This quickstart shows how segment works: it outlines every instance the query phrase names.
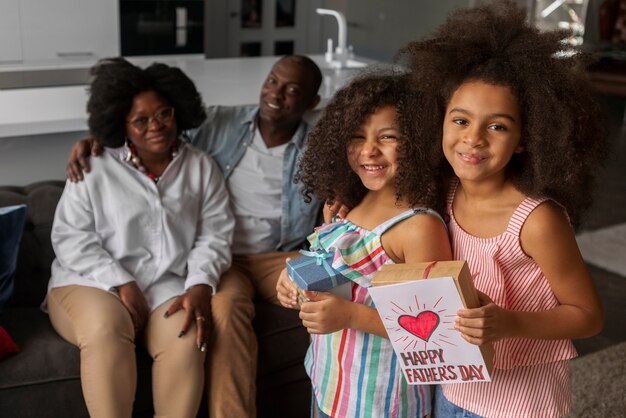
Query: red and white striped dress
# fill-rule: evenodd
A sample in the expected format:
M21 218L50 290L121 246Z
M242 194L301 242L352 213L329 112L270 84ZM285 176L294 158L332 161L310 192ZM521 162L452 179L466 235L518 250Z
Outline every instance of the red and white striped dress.
M494 343L494 368L491 382L455 384L442 385L445 397L452 403L478 415L486 417L561 417L569 411L571 403L569 360L577 355L571 340L543 340L520 338L509 338ZM529 214L546 199L540 200L528 198L521 203L512 215L505 232L495 237L483 238L473 236L464 231L457 223L452 208L452 203L456 189L454 184L448 197L448 210L451 218L449 228L454 258L467 260L476 288L485 293L501 308L516 311L542 311L554 308L559 304L546 278L534 260L523 252L520 242L520 231Z

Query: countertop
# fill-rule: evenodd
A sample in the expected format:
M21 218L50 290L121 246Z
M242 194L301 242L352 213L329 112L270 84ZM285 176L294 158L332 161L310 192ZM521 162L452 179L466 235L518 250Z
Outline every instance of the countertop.
M86 110L87 94L86 85L10 89L0 90L0 138L55 133L83 131L87 129L86 121L87 117ZM206 59L201 55L181 56L129 57L127 59L137 65L144 66L156 61L179 67L196 83L206 105L229 105L254 104L258 102L261 86L268 72L278 57L265 57ZM322 98L320 107L324 106L327 101L336 91L362 70L358 68L350 69L333 69L324 59L322 55L309 56L321 67L324 79L319 92ZM0 78L3 73L32 70L74 68L89 68L94 62L73 62L69 63L40 63L36 66L18 65L0 65ZM361 62L374 63L373 61L357 58Z

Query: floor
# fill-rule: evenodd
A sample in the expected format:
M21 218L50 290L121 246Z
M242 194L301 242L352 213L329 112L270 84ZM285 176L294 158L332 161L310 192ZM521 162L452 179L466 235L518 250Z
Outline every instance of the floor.
M610 152L597 186L594 191L594 204L581 228L588 230L592 230L622 223L626 223L626 123L624 109L624 98L610 97L605 96L601 98L609 129L609 136ZM605 328L599 335L587 339L573 341L581 356L607 347L626 340L626 327L624 323L626 319L626 272L615 274L589 264L587 265L591 273L605 309ZM622 254L615 254L616 258L626 256L626 251Z

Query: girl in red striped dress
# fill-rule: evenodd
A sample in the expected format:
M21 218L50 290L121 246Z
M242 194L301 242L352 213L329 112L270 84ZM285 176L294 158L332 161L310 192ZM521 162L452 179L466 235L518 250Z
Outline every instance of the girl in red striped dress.
M430 39L411 43L403 50L411 57L416 85L437 86L442 93L442 144L444 171L449 173L451 187L448 200L449 228L454 257L467 260L482 302L481 308L459 310L455 327L467 341L477 345L493 343L495 351L492 382L442 385L437 391L433 415L437 417L558 417L569 412L571 395L568 361L577 355L571 339L589 337L599 332L603 324L602 308L589 273L577 247L572 227L590 202L590 190L595 169L599 167L604 153L603 135L597 111L582 72L582 54L561 41L567 32L540 32L526 23L524 11L505 1L492 6L456 11Z

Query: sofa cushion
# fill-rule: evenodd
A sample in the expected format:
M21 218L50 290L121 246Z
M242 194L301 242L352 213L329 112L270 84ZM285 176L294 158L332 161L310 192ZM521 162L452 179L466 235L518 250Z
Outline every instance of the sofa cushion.
M22 234L26 212L26 205L17 205L4 207L0 207L0 312L7 306L12 297L14 288L14 280L18 250Z
M47 291L47 286L50 275L50 269L54 255L50 239L51 230L56 206L62 193L65 182L61 181L46 181L32 184L24 187L14 186L0 186L0 206L26 204L27 208L24 229L19 249L15 279L15 289L11 306L27 306L38 307L43 300Z
M301 376L307 378L304 367L303 359L310 341L309 335L299 319L299 311L285 308L265 302L258 301L255 305L256 314L253 324L259 345L258 362L258 376L261 380L267 375L271 375L289 367L296 366L301 367Z
M258 341L257 402L258 418L289 417L307 417L310 413L311 391L310 380L305 371L303 359L310 342L310 337L300 320L298 311L270 304L266 302L258 301L255 306L256 314L254 321L254 326Z
M21 348L21 352L0 362L0 411L10 410L16 412L10 417L60 417L67 416L61 411L46 410L47 406L66 404L74 416L88 416L80 384L80 352L77 347L67 342L56 333L49 320L48 316L37 308L12 308L0 315L0 322ZM151 359L143 348L137 351L138 385L134 408L134 417L152 417L152 399L150 390L144 390L151 386ZM85 412L76 415L76 410Z
M78 349L58 336L50 324L47 315L35 308L13 308L0 315L0 322L12 336L21 348L21 352L0 362L0 410L9 412L6 417L58 417L67 416L69 410L73 416L89 416L82 396L79 374ZM60 405L64 405L60 411Z
M21 348L22 352L0 363L0 390L45 382L56 382L80 378L80 374L78 358L79 352L78 348L64 341L53 329L46 314L37 309L27 308L16 308L8 311L0 316L0 321Z
M8 334L4 328L0 325L0 360L11 355L20 352L19 348Z

